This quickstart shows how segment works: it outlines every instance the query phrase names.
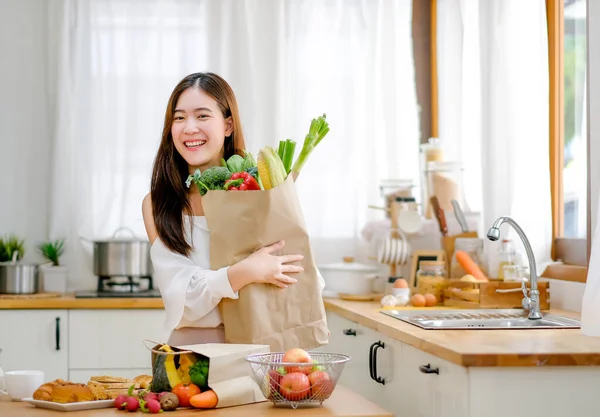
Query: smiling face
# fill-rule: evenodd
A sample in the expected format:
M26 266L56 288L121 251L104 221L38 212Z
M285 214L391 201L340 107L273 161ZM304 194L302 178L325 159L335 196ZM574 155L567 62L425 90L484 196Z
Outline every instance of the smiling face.
M225 118L217 101L203 90L196 87L191 87L182 92L176 104L171 127L171 133L175 148L188 164L190 174L198 168L202 171L212 166L219 165L224 152L224 141L233 133L233 123L231 117Z

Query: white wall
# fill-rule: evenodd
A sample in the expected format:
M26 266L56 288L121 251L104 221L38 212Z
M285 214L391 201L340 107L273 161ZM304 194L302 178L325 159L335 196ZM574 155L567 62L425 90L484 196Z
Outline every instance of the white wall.
M47 209L51 136L48 120L47 69L46 41L47 35L47 6L45 0L0 1L0 49L2 56L0 73L0 235L13 233L26 240L26 258L39 259L36 248L37 243L48 238Z

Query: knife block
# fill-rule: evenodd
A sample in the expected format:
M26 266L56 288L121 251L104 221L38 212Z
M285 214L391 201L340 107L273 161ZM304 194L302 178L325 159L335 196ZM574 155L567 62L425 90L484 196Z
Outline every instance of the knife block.
M471 231L469 232L464 232L459 234L448 236L442 236L441 241L441 245L446 254L446 270L449 278L450 276L450 269L453 256L455 249L455 240L458 238L477 238L478 236L477 231Z

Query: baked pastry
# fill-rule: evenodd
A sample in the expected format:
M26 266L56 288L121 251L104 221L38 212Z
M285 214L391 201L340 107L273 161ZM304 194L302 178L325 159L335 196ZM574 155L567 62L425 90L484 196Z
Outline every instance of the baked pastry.
M112 376L102 375L104 376L94 376L90 377L90 380L102 383L128 383L132 382L132 380L128 378L124 377Z
M94 401L95 397L90 387L84 384L59 384L53 388L50 401L60 403L69 403L89 401Z
M37 400L48 401L60 403L68 403L88 401L93 401L96 399L91 389L86 384L77 384L66 380L58 379L41 385L33 394L33 398Z
M133 382L138 383L140 388L143 389L148 389L152 380L152 376L148 375L137 375L133 380Z
M104 391L106 391L108 399L114 399L118 397L120 395L128 395L128 390L126 389L107 389Z
M56 379L58 380L51 381L40 386L33 394L33 399L37 400L46 401L51 401L51 395L54 387L60 383L64 383L67 381L60 379Z
M97 383L101 385L106 389L122 389L127 390L133 385L134 385L134 389L139 389L140 387L141 386L137 383L131 382L124 383L126 382L103 383L104 382L91 381Z
M105 400L109 399L108 393L107 392L105 388L100 383L93 381L88 381L88 384L87 384L90 388L93 394L94 394L95 400Z

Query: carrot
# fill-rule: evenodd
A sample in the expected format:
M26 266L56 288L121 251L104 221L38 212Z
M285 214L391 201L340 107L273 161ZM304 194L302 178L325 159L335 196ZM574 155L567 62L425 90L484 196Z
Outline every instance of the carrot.
M218 398L216 394L213 390L208 390L195 395L190 398L190 403L192 407L197 408L201 408L206 409L215 408L218 403Z
M471 258L468 253L462 250L457 250L455 253L456 260L459 263L466 273L471 275L480 281L490 281L483 272L475 262Z

